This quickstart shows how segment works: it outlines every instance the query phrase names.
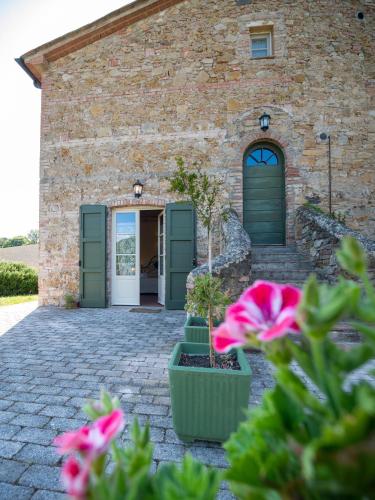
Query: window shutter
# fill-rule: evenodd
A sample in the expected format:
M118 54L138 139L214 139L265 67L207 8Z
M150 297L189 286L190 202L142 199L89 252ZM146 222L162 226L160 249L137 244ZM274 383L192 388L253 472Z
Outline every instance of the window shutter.
M84 308L106 308L106 206L102 205L82 205L80 208L80 306Z
M196 249L196 221L194 209L190 203L172 203L166 205L166 296L165 305L167 309L183 310L185 305L186 293L186 279L191 270L195 267Z

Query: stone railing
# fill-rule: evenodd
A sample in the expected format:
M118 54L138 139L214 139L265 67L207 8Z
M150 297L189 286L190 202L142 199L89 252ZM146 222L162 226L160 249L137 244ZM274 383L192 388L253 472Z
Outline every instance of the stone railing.
M236 299L250 283L251 279L251 241L249 236L243 227L236 212L232 209L228 211L226 219L222 224L223 250L221 254L212 260L212 275L220 277L223 281L223 290L227 292L232 299ZM192 289L194 286L194 280L198 276L208 273L208 265L205 264L194 269L189 275L187 281L187 289Z
M299 207L296 212L295 236L296 238L297 250L309 257L318 276L330 282L335 281L338 275L342 272L338 264L335 254L340 245L341 239L345 236L351 236L358 240L365 252L367 257L370 275L375 280L375 241L370 240L365 237L356 231L350 229L332 218L313 209L305 207Z

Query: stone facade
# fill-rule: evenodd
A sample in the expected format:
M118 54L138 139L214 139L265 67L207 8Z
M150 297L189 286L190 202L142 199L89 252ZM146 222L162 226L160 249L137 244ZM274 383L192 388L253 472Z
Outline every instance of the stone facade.
M375 283L375 241L369 240L359 233L350 229L328 216L306 207L300 207L296 213L296 243L299 251L309 257L313 265L316 272L319 277L330 282L334 282L340 274L344 274L338 263L335 252L339 249L342 238L346 236L354 237L361 245L366 255L369 273Z
M94 203L123 206L133 202L132 186L137 177L145 184L143 201L149 205L170 200L168 178L175 167L175 156L180 155L189 162L198 161L213 174L225 176L228 197L234 209L242 216L242 163L245 150L257 140L274 142L282 148L286 162L287 241L293 241L295 211L308 197L326 208L328 201L328 146L318 138L321 132L331 134L332 144L333 209L345 213L349 226L371 236L375 227L374 111L373 42L375 3L370 0L297 1L255 0L248 2L232 0L186 0L169 2L169 7L43 65L40 188L40 299L42 304L61 304L65 293L77 293L79 284L79 205ZM274 49L273 57L258 59L250 58L250 28L264 25L272 28ZM271 114L271 126L267 132L261 132L257 118L264 112ZM362 21L355 16L360 9L365 15Z

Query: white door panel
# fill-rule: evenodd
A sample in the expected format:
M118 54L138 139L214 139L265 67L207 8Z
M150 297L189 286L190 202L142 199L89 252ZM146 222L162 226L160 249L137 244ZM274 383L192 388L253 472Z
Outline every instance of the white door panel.
M138 211L121 209L114 212L112 230L112 305L140 305L140 253L139 249L140 241L140 212Z

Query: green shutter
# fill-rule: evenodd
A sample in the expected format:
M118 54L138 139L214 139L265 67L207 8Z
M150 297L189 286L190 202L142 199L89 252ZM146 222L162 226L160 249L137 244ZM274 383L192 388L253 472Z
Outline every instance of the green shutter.
M86 308L102 308L106 307L106 206L100 205L82 205L80 208L80 306Z
M195 213L190 203L175 203L166 205L166 298L165 303L166 309L180 310L184 309L186 296L186 280L189 273L195 266L196 251L195 230Z

